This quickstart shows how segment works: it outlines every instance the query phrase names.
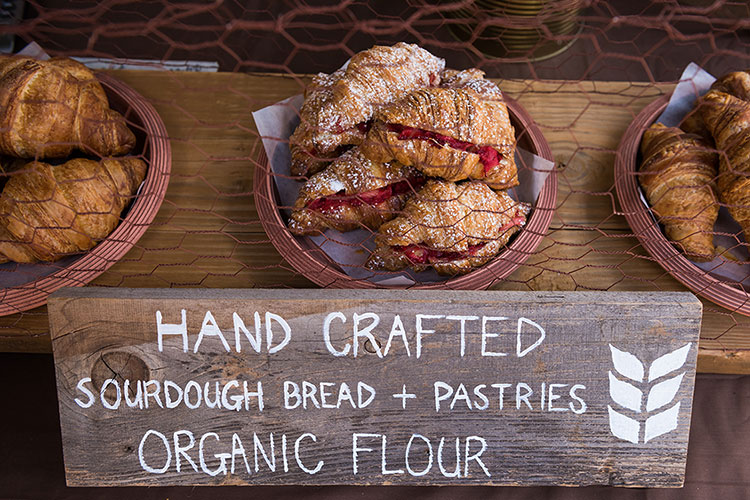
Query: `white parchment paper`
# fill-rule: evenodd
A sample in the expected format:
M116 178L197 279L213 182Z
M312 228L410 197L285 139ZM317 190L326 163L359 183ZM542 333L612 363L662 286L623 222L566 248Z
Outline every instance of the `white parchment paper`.
M288 219L294 202L303 183L292 178L290 172L290 161L291 157L288 140L299 123L299 110L303 101L302 95L297 95L254 112L253 116L273 173L280 200L283 219ZM375 247L374 232L364 229L344 233L327 229L323 235L307 236L341 267L342 271L356 279L367 279L385 285L408 285L440 281L448 279L432 270L416 273L410 270L395 273L370 271L363 265ZM523 201L534 205L548 175L554 167L554 163L523 150L517 150L515 159L518 167L520 185L509 190L509 195L518 201Z
M740 225L731 217L726 207L721 207L714 228L714 242L717 247L717 257L709 263L692 262L700 269L721 280L750 286L750 267L748 249L740 242L744 242ZM697 99L708 91L716 78L694 63L690 63L684 71L664 111L659 117L657 121L667 126L678 126L682 120L693 108ZM645 205L649 206L644 194L640 191L641 200Z

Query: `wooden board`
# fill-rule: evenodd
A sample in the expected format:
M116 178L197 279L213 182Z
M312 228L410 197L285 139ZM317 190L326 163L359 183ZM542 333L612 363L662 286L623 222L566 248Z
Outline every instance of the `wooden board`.
M56 292L49 304L67 482L71 485L324 484L429 484L681 486L684 478L702 304L690 293L440 292L433 291L78 289Z

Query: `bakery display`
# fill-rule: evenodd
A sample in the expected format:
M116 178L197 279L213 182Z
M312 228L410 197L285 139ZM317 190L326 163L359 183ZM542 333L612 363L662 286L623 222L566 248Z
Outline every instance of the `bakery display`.
M429 180L415 197L408 199L402 215L382 225L376 236L376 248L366 263L367 267L374 270L395 271L410 267L418 272L432 266L440 274L451 275L467 273L491 260L506 244L511 236L524 226L529 209L527 205L515 201L502 191L497 192L480 182L455 183L439 180Z
M668 238L680 246L691 259L697 261L711 261L714 257L713 228L717 218L719 207L715 189L717 155L710 144L697 135L687 133L676 127L667 127L658 123L649 127L644 134L641 145L642 160L639 180L653 211L664 226Z
M117 264L146 232L159 209L169 184L171 165L171 150L169 136L163 121L152 105L129 85L106 73L97 73L96 78L104 90L113 110L125 118L135 137L134 147L127 157L111 157L116 161L134 162L138 165L106 167L101 164L103 156L82 150L74 149L68 157L40 160L15 158L0 154L0 191L11 184L5 193L0 192L0 198L8 199L19 198L23 194L12 194L15 189L20 193L27 192L28 202L19 202L12 208L14 223L34 226L33 236L21 236L20 241L7 230L8 219L0 215L0 243L3 261L7 260L6 250L16 255L19 261L35 260L34 262L6 262L0 265L0 288L3 298L0 302L0 316L11 315L46 304L49 295L62 287L83 286ZM37 210L57 211L60 207L51 206L43 193L28 192L28 181L14 180L38 168L42 162L50 166L60 189L74 195L74 202L66 201L77 214L76 219L88 236L85 246L95 245L87 250L60 250L54 246L45 248L48 239L69 238L71 233L41 221L40 217L59 216L41 213ZM139 178L145 167L146 175L142 182L125 192L115 193L114 186L124 186L126 172L131 169ZM96 166L95 172L81 166L76 160L92 161ZM68 174L55 170L67 163L74 168ZM7 214L13 204L3 201L3 213ZM80 229L75 226L70 226L74 233ZM129 178L127 184L138 180ZM110 176L115 185L106 180Z
M40 162L31 162L8 180L0 196L0 262L12 261L22 263L31 263L39 261L54 261L71 254L88 250L111 233L120 221L120 214L133 197L146 174L146 165L141 159L125 157L121 158L105 158L100 161L85 159L73 159L61 165L52 165Z
M22 57L0 56L0 153L20 158L63 158L69 156L75 148L89 155L110 156L128 154L135 144L135 137L128 127L123 116L110 108L103 88L89 69L73 60L58 58L42 61Z
M696 262L712 261L715 256L714 236L737 230L727 230L725 222L718 231L715 227L720 206L725 206L733 219L740 225L746 241L750 235L750 99L750 74L744 71L729 72L715 80L682 119L678 128L655 124L646 130L641 141L642 159L639 180L653 211L663 225L668 238L682 249L687 257Z
M396 162L375 162L367 158L356 147L341 156L324 170L312 176L301 189L293 210L289 224L290 230L296 234L313 234L327 228L343 231L348 231L363 227L377 230L382 223L393 218L402 208L407 197L412 194L424 184L425 178L416 170Z
M622 215L626 218L642 249L669 274L696 294L736 313L750 315L750 296L747 289L747 279L750 274L747 233L743 220L750 201L743 192L749 188L745 180L749 173L747 157L750 135L746 101L718 90L732 75L716 79L703 70L690 64L672 93L654 100L639 113L627 128L615 155L615 184ZM688 118L698 116L706 137L697 138L686 131ZM699 158L707 159L716 155L716 173L701 164ZM650 153L658 142L663 142L665 152ZM718 201L718 216L713 224L715 207L712 198ZM658 122L664 122L666 126L654 126ZM679 126L683 133L670 127ZM649 161L653 153L657 159Z
M341 147L359 144L363 138L373 114L378 107L393 101L412 90L439 83L446 62L417 45L400 42L392 46L375 46L353 56L345 68L330 75L318 74L308 92L300 114L301 118L300 124L290 139L292 154L291 172L295 175L308 175L320 170L327 161L341 154Z

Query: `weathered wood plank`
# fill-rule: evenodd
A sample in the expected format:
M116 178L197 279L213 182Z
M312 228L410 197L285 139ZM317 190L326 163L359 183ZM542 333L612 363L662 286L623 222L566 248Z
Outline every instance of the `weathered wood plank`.
M57 292L49 302L67 480L70 485L260 484L604 484L634 486L681 486L684 474L702 304L689 293L443 292L416 291L139 289L77 288ZM148 381L149 394L159 389L160 401L147 396L144 409L116 397L115 385L124 391L124 381ZM198 392L216 393L220 408L209 408ZM257 344L257 350L237 325L235 312ZM263 410L258 395L242 396L245 381L252 392L262 389ZM306 395L315 387L316 400L294 396L294 387ZM449 477L456 465L456 441L459 447L460 475ZM340 394L342 382L353 392L351 401ZM330 319L330 345L325 344L325 318ZM356 396L360 381L366 385L362 401ZM268 457L267 463L254 441L256 435ZM177 386L192 399L181 399ZM288 325L288 343L281 325ZM397 394L415 395L401 401ZM374 390L372 402L362 404Z

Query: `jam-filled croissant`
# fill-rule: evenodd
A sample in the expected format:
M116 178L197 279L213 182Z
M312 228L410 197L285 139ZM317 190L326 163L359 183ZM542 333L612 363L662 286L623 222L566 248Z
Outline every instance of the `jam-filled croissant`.
M503 94L495 83L484 78L485 73L481 70L477 68L471 68L464 70L458 70L446 69L441 75L441 80L440 87L445 88L461 88L474 90L477 93L484 99L503 101Z
M361 148L366 155L378 161L398 160L402 163L414 166L427 175L453 181L468 179L480 179L495 189L505 189L518 184L516 167L514 159L515 143L514 130L510 122L507 108L501 94L493 95L481 94L470 87L465 86L458 88L427 88L415 91L398 101L383 107L375 114L373 123Z
M376 46L352 56L346 68L328 76L319 74L318 80L313 82L313 90L308 92L301 116L300 130L296 131L289 141L301 149L292 157L291 172L295 175L309 175L323 168L327 159L337 156L345 145L360 144L375 110L380 106L390 102L417 88L438 84L446 62L416 45L401 42L391 46Z
M718 157L711 145L697 135L685 133L678 128L655 124L645 131L641 146L643 161L641 165L639 179L653 210L665 228L668 237L684 249L689 258L699 262L712 260L716 251L713 242L713 228L717 218L719 207L715 187Z
M485 72L477 68L471 68L464 70L458 70L447 68L440 75L441 78L440 87L449 88L458 88L463 87L472 82L484 80Z
M376 247L365 265L370 269L395 271L410 267L419 272L432 266L439 274L452 275L466 273L484 264L496 256L507 243L510 237L524 225L529 206L515 201L502 191L494 191L482 182L471 182L456 184L448 181L430 180L416 195L408 200L401 215L381 226L376 236Z
M750 241L750 102L713 89L704 96L701 108L703 120L715 139L716 147L720 152L719 175L717 183L719 195L722 203L727 205L730 214L742 227L746 241Z
M295 203L289 224L290 230L297 234L311 234L329 228L341 231L348 231L365 227L375 230L384 222L393 218L403 207L405 200L424 184L425 179L417 170L394 161L384 163L374 162L364 157L357 147L341 156L323 171L312 176L302 188Z

